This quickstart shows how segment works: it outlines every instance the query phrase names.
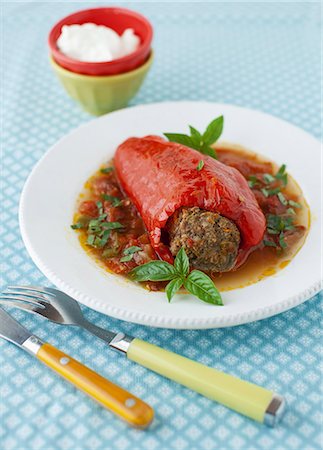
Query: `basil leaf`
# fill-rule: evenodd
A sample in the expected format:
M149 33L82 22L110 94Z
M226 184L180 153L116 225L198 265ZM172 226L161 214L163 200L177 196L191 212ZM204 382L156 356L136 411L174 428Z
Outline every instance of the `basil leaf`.
M204 161L202 160L200 160L197 166L197 170L199 171L203 169L202 168L204 167Z
M111 202L114 207L116 207L120 205L122 201L122 200L117 197L105 194L102 194L101 196L103 200Z
M266 184L268 184L272 183L275 179L275 177L268 173L265 173L263 176L263 178Z
M200 132L192 126L191 125L189 126L191 135L192 138L197 140L199 144L202 140L202 136Z
M142 250L141 247L136 246L133 246L126 248L123 252L124 255L128 255L133 254L137 252Z
M88 234L87 243L88 245L93 246L95 238L96 237L92 234L90 234L89 236Z
M127 262L131 260L132 260L133 256L133 254L129 254L125 256L124 255L121 259L120 257L120 262Z
M292 200L289 200L288 203L290 206L297 208L302 208L302 205L299 203Z
M78 229L84 228L85 227L83 223L79 222L76 223L71 225L71 227L73 230Z
M106 174L112 172L114 169L112 167L108 167L106 168L102 168L100 171L101 173Z
M284 232L280 233L279 240L280 247L283 249L287 248L287 245L284 239L284 234L282 233Z
M284 163L279 169L277 173L275 174L275 178L281 181L282 181L283 185L286 186L288 181L287 173L285 172L286 168L286 166Z
M279 191L277 195L279 199L282 204L282 205L286 206L288 203L288 202L284 195L280 192Z
M177 255L174 262L174 266L176 270L181 277L186 277L189 271L189 260L186 253L184 248L182 247L177 254Z
M280 188L279 187L272 189L268 190L268 195L271 196L275 195L279 193L280 193Z
M277 245L272 241L264 240L263 242L265 246L271 247L275 247L276 249Z
M202 153L207 155L215 159L217 159L217 155L216 150L209 146L210 145L203 144L202 147L200 147L199 151Z
M162 261L154 261L141 265L135 268L130 272L130 275L134 281L164 281L171 280L178 277L178 275L174 267L170 264L166 262Z
M170 302L173 297L176 293L181 287L183 283L183 282L182 278L176 278L174 279L168 283L165 289L168 300Z
M101 227L105 229L110 229L108 230L117 229L124 228L124 227L121 223L117 222L105 222L101 224Z
M99 247L102 248L106 245L108 240L110 236L110 230L105 230L102 235L101 242L100 240Z
M220 294L210 277L209 277L204 273L198 270L193 270L188 276L184 283L185 288L194 295L203 301L213 304L219 305L223 305L222 299Z
M203 137L203 141L206 145L210 145L215 143L221 135L223 130L223 126L224 120L223 116L219 116L210 123L207 128L202 137Z
M260 181L256 176L252 175L251 176L250 174L248 183L250 188L252 188L256 186Z
M167 137L169 141L179 143L188 147L195 148L195 144L191 137L184 134L170 133L164 133L164 137L165 135Z

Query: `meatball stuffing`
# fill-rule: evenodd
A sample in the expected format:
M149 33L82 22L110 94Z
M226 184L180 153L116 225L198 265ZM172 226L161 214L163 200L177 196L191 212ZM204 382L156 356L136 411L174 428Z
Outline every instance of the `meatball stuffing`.
M236 225L230 220L224 217L219 214L203 210L197 207L187 208L184 207L176 211L169 219L166 226L169 236L169 244L171 252L175 256L183 246L192 266L197 269L212 272L221 272L230 271L234 266L240 243L240 233Z

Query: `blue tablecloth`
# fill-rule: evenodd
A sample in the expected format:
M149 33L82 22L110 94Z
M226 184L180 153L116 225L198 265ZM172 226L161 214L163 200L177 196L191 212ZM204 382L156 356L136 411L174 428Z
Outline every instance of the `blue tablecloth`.
M320 323L320 294L304 304L279 316L239 327L201 331L179 331L149 328L112 319L83 307L86 316L101 326L129 333L274 390L286 396L289 408L281 425L275 429L266 428L134 364L105 348L103 344L79 330L49 323L21 312L14 313L30 330L137 394L156 409L156 420L150 431L133 430L69 385L21 350L4 341L0 341L1 390L0 445L4 450L17 449L94 449L312 449L322 448L321 346ZM156 59L148 78L132 104L184 99L226 102L259 109L286 119L320 138L320 3L131 3L131 7L145 14L153 23L155 30L154 44ZM87 7L91 2L3 3L3 36L2 87L3 143L1 199L1 287L11 284L48 284L30 259L21 240L17 218L19 196L25 180L34 164L55 141L78 125L91 119L64 92L49 68L46 44L47 32L57 20L72 11Z

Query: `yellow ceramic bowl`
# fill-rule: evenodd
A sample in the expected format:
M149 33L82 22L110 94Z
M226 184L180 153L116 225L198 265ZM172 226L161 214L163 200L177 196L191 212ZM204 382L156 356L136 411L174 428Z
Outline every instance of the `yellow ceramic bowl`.
M116 75L104 76L91 76L74 73L61 67L50 57L51 64L55 72L66 91L73 99L80 103L83 108L89 113L98 116L125 107L138 91L153 61L153 52L151 52L149 58L143 65L138 68L128 72Z

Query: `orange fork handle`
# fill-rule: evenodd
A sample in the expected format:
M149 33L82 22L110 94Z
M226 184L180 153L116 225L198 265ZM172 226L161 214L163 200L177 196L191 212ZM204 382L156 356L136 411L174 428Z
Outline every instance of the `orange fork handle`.
M152 422L154 414L153 410L149 405L117 385L108 380L59 350L48 343L44 343L37 353L37 358L48 366L61 376L112 412L133 426L141 428L145 428Z

